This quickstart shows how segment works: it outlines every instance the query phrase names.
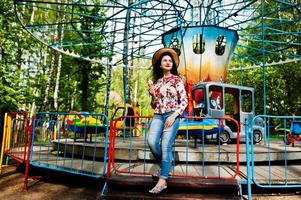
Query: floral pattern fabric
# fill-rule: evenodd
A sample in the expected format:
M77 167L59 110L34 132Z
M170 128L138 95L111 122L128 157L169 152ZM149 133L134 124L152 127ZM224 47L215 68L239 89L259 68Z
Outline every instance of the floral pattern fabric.
M155 97L152 98L152 106L155 110L156 115L157 114L163 114L168 112L175 111L179 113L180 114L182 114L186 107L188 103L187 96L182 79L178 76L174 75L170 75L165 77L165 76L157 80L158 81L154 84L155 90Z

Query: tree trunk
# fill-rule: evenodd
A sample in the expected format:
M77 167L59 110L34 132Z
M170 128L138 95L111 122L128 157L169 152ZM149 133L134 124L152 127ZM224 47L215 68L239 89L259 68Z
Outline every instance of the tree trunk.
M60 52L58 58L57 72L56 77L56 81L54 93L54 108L57 112L58 110L58 97L59 91L60 77L61 71L62 59L62 55ZM63 16L61 28L61 35L60 33L59 38L58 40L62 43L64 36L64 31L65 23L64 25L66 15L64 12Z
M58 101L59 85L60 81L61 67L62 59L62 55L63 54L59 53L58 61L57 72L56 77L56 81L54 93L54 107L55 111L58 111Z
M46 107L47 107L49 94L51 81L55 65L55 50L51 49L51 55L50 70L49 70L46 84L45 88L44 97L42 108L42 109L40 110L45 111Z
M21 70L22 63L23 47L22 48L21 43L22 42L18 41L17 50L17 55L16 62L17 60L16 66L18 70Z
M30 24L32 24L34 20L35 14L35 12L37 8L35 7L35 3L32 3L33 7L32 6L32 11L30 19Z
M88 111L88 106L87 108L88 102L88 98L89 92L88 88L89 84L89 71L91 63L87 61L82 61L83 66L81 67L82 77L82 85L81 83L82 89L82 111Z
M55 50L51 49L51 55L50 70L49 70L46 84L45 88L44 99L42 107L42 111L44 111L46 108L47 107L49 94L51 81L53 74L53 73L55 66L56 54ZM55 25L56 23L55 30L56 30L53 37L54 43L56 43L58 39L58 25L57 25L59 22L59 12L57 12L56 15L56 20Z

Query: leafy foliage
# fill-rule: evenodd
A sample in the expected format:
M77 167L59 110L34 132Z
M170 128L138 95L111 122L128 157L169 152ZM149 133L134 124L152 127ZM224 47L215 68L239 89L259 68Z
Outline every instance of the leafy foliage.
M133 69L129 71L130 80L127 80L128 90L131 90L130 95L130 99L127 99L127 102L132 103L137 102L141 110L141 115L148 115L152 114L152 109L150 105L151 100L148 93L148 88L147 83L151 78L151 70L147 67L152 65L149 60L135 60L133 66L129 66ZM111 90L114 95L110 95L110 117L115 107L118 103L123 103L124 99L128 97L124 93L123 64L113 69L112 76L112 81ZM118 93L119 97L114 96ZM135 98L136 95L136 100Z
M292 114L301 115L300 107L301 103L300 78L301 62L291 62L284 64L275 64L280 61L286 61L287 59L296 57L301 54L301 50L300 45L295 45L301 42L301 36L290 34L288 33L300 32L300 11L292 6L284 5L283 2L265 1L262 7L259 1L253 5L258 11L254 14L257 19L252 22L254 24L249 24L250 29L246 28L247 31L243 34L254 36L244 42L250 48L237 48L236 53L241 58L232 64L231 67L257 66L260 68L251 69L240 71L230 71L228 78L229 83L240 84L247 86L255 87L256 114L264 114L264 100L266 100L266 113L273 115L290 115ZM266 86L266 93L264 93L264 86ZM262 17L262 12L264 12L265 17ZM288 7L284 10L280 7ZM266 67L262 67L264 62ZM283 30L281 32L274 30Z
M36 111L41 111L44 97L44 93L46 85L47 75L50 69L51 50L39 43L20 26L17 22L12 3L0 0L0 9L1 13L0 18L0 48L1 52L0 69L1 80L0 85L1 104L0 108L1 113L17 110ZM104 73L104 66L98 64L94 64L67 56L63 55L62 68L60 78L60 90L58 102L60 111L83 110L93 112L98 106L95 102L96 94L99 90L98 80ZM33 19L47 23L52 21L57 17L62 18L63 14L56 15L51 8L47 14L36 13L35 8L30 8L24 13L23 17L29 20ZM75 47L82 51L84 55L89 55L102 50L102 37L93 37L93 41L83 41L89 43L98 43L92 47ZM52 76L50 83L50 88L47 106L43 111L54 110L53 103L53 96L56 76ZM82 16L82 19L76 19L82 21L82 26L87 26L86 29L96 30L100 27L95 27L90 19ZM90 12L94 15L104 15L104 10L97 7L92 9L83 7L82 9L91 9L84 12ZM89 38L89 34L97 34L90 31L85 32L87 33L82 33L84 38ZM72 39L72 35L64 34L64 39L68 40ZM55 66L58 61L58 52L55 52ZM57 73L57 68L54 68L53 74ZM99 0L94 1L99 4ZM62 28L60 24L58 30ZM64 17L72 17L68 15ZM101 23L96 24L101 25Z

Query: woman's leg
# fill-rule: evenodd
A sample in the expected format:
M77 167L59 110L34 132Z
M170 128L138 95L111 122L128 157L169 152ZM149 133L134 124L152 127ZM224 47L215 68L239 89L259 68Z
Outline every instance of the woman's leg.
M161 145L160 141L164 126L164 122L162 116L158 115L155 115L151 123L147 142L153 155L158 163L160 164L160 163L162 159L162 154Z
M176 118L176 119L172 125L172 126L168 128L163 130L162 141L161 140L162 155L161 168L161 172L160 179L167 179L172 165L173 156L172 151L172 146L174 143L176 135L178 130L179 124L179 118Z

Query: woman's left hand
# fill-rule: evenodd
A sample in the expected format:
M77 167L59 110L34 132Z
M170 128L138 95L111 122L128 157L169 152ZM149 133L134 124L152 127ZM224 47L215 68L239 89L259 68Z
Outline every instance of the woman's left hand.
M165 129L171 127L175 120L178 115L176 112L174 113L170 116L169 116L165 122L164 127Z

